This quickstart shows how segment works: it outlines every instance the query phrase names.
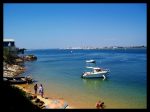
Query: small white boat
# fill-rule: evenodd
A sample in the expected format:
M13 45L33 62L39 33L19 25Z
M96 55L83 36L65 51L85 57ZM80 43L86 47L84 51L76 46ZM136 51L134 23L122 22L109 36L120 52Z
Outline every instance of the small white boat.
M108 76L109 70L107 69L103 69L99 67L88 67L86 68L90 68L93 70L90 72L84 72L81 77L84 78L96 78L103 77L105 80L106 76L107 74Z
M87 63L95 63L97 61L93 60L86 60Z

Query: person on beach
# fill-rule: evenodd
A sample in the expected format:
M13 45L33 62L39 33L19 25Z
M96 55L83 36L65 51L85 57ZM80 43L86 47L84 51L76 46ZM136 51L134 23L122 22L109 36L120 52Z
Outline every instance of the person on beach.
M104 102L98 101L96 104L96 108L99 109L104 109Z
M35 95L36 93L37 95L37 91L38 87L36 83L34 86Z
M96 104L96 108L99 109L100 109L101 100L100 102L99 100Z
M100 105L100 109L104 109L104 103L103 101Z
M42 84L40 84L39 88L39 92L42 98L43 98L44 92L44 90Z

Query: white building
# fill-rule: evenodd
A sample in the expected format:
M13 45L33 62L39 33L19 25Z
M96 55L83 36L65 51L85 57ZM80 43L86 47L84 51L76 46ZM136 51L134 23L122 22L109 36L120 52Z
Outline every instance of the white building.
M15 45L15 40L13 39L3 39L3 47L4 49L8 49L10 51L8 52L14 55L18 54L17 53L17 49Z

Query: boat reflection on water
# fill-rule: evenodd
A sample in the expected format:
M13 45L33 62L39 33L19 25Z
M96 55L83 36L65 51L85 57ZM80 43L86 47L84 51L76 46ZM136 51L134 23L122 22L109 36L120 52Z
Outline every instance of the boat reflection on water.
M84 81L83 82L84 86L89 87L87 88L92 88L96 89L102 87L103 85L104 84L109 81L109 78L105 79L101 78L88 78L90 79L85 78L80 80Z

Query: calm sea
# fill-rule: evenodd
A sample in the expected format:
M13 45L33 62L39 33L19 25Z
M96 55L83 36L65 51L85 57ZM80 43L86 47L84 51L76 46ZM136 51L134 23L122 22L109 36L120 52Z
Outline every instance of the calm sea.
M52 49L48 50L27 50L24 54L33 54L38 57L38 61L28 62L25 63L27 70L25 74L30 75L36 80L38 84L43 84L45 93L45 95L50 97L57 98L64 98L71 107L78 108L95 108L95 105L98 100L103 100L107 108L147 108L147 56L146 49L126 49L104 50L74 50ZM97 66L111 70L108 77L105 81L101 78L95 79L83 79L80 77L83 72L87 70L85 60L93 59L97 61ZM33 83L30 87L33 88Z

